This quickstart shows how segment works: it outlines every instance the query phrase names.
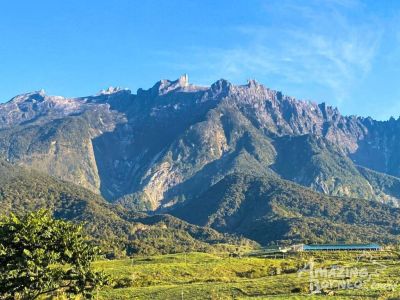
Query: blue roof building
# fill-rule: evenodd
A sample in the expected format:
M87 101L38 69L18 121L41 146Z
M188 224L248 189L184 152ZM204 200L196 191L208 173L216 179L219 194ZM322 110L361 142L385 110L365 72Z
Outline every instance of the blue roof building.
M383 250L381 246L375 243L371 243L367 244L318 244L306 245L302 245L299 250L302 251L378 251Z

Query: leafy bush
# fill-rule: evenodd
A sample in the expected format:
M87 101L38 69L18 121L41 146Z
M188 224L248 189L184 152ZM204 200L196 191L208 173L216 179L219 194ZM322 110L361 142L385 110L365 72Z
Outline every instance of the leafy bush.
M88 298L92 297L92 292L107 281L107 277L102 273L92 271L91 264L98 253L97 249L88 243L82 232L82 226L65 221L53 219L48 211L41 210L18 217L13 214L0 220L0 266L0 292L2 299L13 299L17 298L34 299L41 295L61 291L67 294L81 294Z

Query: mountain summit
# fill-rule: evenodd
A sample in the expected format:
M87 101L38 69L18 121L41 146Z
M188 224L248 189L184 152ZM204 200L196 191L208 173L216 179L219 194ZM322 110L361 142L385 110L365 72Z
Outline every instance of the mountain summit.
M228 175L237 172L273 176L291 181L328 195L363 198L398 205L400 197L400 158L399 154L400 141L399 120L382 122L367 118L341 115L337 109L327 105L302 101L267 88L253 79L244 85L234 85L222 79L206 88L190 84L186 74L174 81L161 80L148 90L139 89L136 95L127 90L111 87L94 96L71 98L45 95L44 91L20 95L0 106L0 156L13 163L28 166L61 179L77 183L110 200L154 210L169 210L205 191Z
M167 212L193 223L230 233L239 233L265 244L278 240L301 241L340 237L352 240L355 234L368 236L369 241L384 235L390 242L397 239L400 197L400 120L378 121L368 118L341 115L338 110L325 104L301 101L268 88L252 79L243 85L234 85L222 78L206 88L189 83L188 75L173 81L163 79L147 90L141 89L134 95L130 90L110 87L96 95L74 98L46 95L44 91L18 95L8 102L0 105L0 159L76 184L104 197L109 201L137 211Z

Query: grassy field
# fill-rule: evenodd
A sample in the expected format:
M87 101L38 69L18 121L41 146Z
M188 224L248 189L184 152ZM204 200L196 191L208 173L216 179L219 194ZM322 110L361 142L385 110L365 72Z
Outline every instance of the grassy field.
M95 263L95 268L103 270L114 278L113 287L106 287L98 293L98 299L317 299L328 297L332 299L400 299L400 264L399 255L393 252L348 253L331 252L327 253L300 254L284 258L240 257L229 257L225 254L216 254L195 253L167 255L108 261L99 261Z

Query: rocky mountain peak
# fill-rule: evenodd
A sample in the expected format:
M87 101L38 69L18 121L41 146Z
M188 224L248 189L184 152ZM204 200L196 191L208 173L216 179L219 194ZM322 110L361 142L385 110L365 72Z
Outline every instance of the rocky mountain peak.
M232 84L226 80L224 79L220 79L211 85L210 90L215 94L221 94L228 95L232 88Z
M159 95L163 95L175 90L182 89L189 87L189 83L188 76L189 75L185 74L181 76L177 79L178 80L172 81L164 79L158 82L154 85L152 89L157 91Z
M43 89L41 90L27 93L16 96L9 101L3 104L0 104L0 128L2 128L34 120L39 116L49 120L65 116L77 112L81 110L82 104L75 99L61 97L61 96L48 96Z
M399 133L400 121L391 120L385 123L368 119L342 116L336 108L327 105L301 101L275 90L270 89L254 80L249 80L247 84L235 85L222 78L206 88L189 83L188 75L184 74L175 80L161 80L148 90L139 89L137 95L118 87L111 87L94 96L78 98L66 98L46 95L43 90L14 97L9 103L0 105L0 141L7 141L7 145L0 149L6 157L29 164L40 156L43 160L38 167L52 175L74 182L81 180L85 186L113 200L126 195L147 199L154 208L179 201L180 190L187 186L198 185L199 190L242 164L241 170L248 170L248 164L263 172L277 159L285 165L280 170L292 170L290 179L308 186L319 188L328 193L338 193L336 187L340 186L340 193L365 196L361 193L345 192L349 188L334 178L316 175L308 181L299 170L286 168L287 162L298 160L301 168L305 148L310 144L310 168L314 169L314 159L321 159L320 174L330 174L334 162L339 170L352 159L359 165L400 177L398 152L400 141ZM300 137L304 135L321 138L317 141L297 139L291 140L286 137ZM65 171L66 156L76 172ZM50 147L32 151L45 140ZM68 144L70 137L75 137L73 147L57 148ZM351 178L357 172L354 168L347 171L346 178ZM18 124L22 131L13 135ZM14 140L23 137L16 148ZM58 147L51 148L56 139ZM325 140L335 146L331 148ZM49 159L49 153L55 157Z
M189 86L189 79L187 74L183 74L185 75L181 75L178 80L179 84L181 87L185 87Z
M122 92L127 92L127 90L130 94L130 90L126 88L116 87L114 87L110 86L110 87L104 90L102 90L97 94L100 95L110 95Z
M260 86L262 86L254 79L249 79L247 82L247 86L250 88L256 88Z
M24 102L35 102L42 101L45 99L46 95L45 91L42 88L41 90L32 92L30 92L18 95L14 97L9 101L5 104L16 104L16 105L20 104Z

